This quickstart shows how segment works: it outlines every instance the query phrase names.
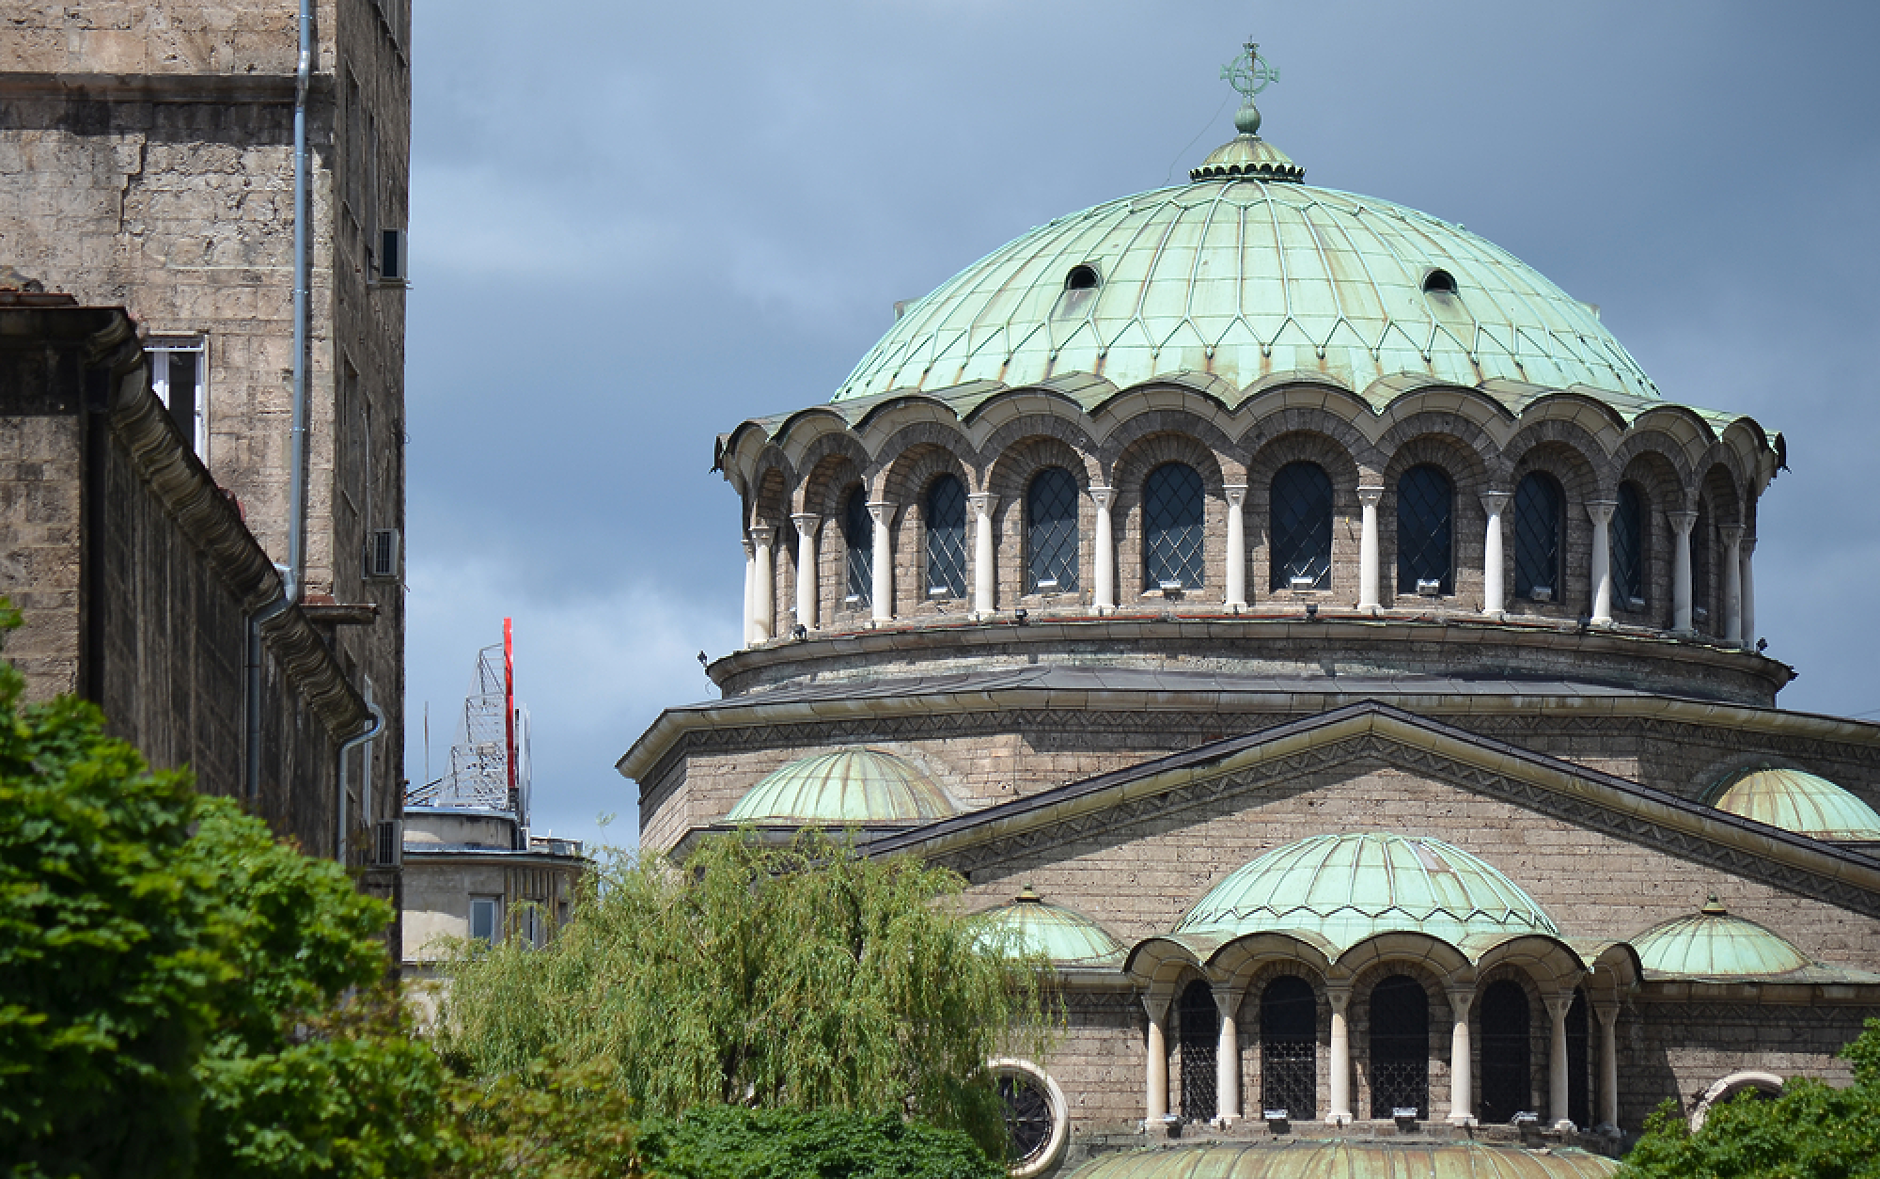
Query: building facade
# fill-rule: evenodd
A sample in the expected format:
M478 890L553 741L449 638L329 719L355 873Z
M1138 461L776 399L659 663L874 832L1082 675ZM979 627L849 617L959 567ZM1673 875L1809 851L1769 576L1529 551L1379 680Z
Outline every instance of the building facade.
M852 827L872 854L916 854L961 871L990 926L1055 961L1070 1023L1051 1059L1000 1065L1047 1128L1020 1143L1021 1173L1043 1173L1095 1151L1183 1134L1292 1141L1400 1134L1618 1151L1666 1097L1697 1118L1716 1097L1797 1074L1846 1079L1836 1052L1880 1005L1880 726L1778 709L1791 669L1764 654L1755 623L1756 507L1785 463L1784 440L1754 420L1667 398L1585 305L1497 246L1443 220L1377 199L1306 186L1301 168L1264 138L1250 100L1231 139L1177 186L1112 201L1034 229L910 305L828 403L740 425L717 441L716 464L741 500L746 646L709 666L723 699L667 710L619 762L640 789L642 845L681 854L699 835L740 825Z

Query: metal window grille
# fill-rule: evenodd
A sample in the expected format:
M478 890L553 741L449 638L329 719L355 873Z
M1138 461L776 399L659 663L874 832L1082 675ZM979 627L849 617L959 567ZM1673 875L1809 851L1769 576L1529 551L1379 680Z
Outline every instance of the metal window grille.
M1405 975L1394 975L1381 981L1372 991L1370 1010L1370 1074L1373 1118L1390 1119L1398 1109L1415 1108L1419 1118L1428 1118L1428 998L1420 983Z
M1484 1123L1509 1123L1518 1111L1531 1110L1530 1009L1528 997L1518 984L1504 979L1490 985L1483 993L1480 1010L1481 1042L1481 1080L1477 1106L1478 1118Z
M1260 1054L1261 1104L1262 1110L1285 1110L1290 1121L1307 1121L1316 1119L1317 1067L1317 1005L1310 984L1296 977L1281 977L1268 984L1262 993Z
M1007 1072L999 1077L998 1087L1002 1104L1007 1141L1008 1163L1017 1167L1034 1161L1048 1148L1054 1129L1054 1120L1048 1097L1042 1086L1032 1077Z
M1642 495L1634 484L1624 482L1620 487L1610 533L1612 575L1617 595L1628 608L1633 608L1631 603L1645 601L1645 587L1643 551L1643 522L1645 518Z
M1181 1117L1193 1121L1207 1121L1217 1116L1216 1063L1219 1037L1218 1014L1211 989L1206 982L1198 980L1189 984L1181 996L1178 1009L1181 1100Z
M1203 533L1204 529L1204 496L1201 476L1185 464L1168 463L1153 470L1143 484L1145 578L1149 589L1173 583L1184 589L1200 588L1204 583Z
M1062 468L1046 468L1032 479L1026 497L1027 592L1074 592L1078 587L1077 485L1071 474Z
M1398 592L1417 594L1420 581L1436 582L1442 594L1453 594L1453 486L1448 476L1436 466L1418 465L1405 472L1397 485L1397 530Z
M1576 988L1566 1019L1568 1074L1568 1117L1579 1127L1591 1126L1591 1095L1589 1081L1590 1049L1590 1030L1586 997L1583 989Z
M930 594L960 598L966 595L966 532L967 520L965 492L959 479L949 474L936 479L928 491L925 509L927 582Z
M873 571L873 520L867 509L865 489L858 487L850 492L845 501L842 527L845 549L847 596L864 605L872 605Z
M1563 508L1564 498L1557 483L1548 475L1533 472L1520 481L1515 493L1515 596L1533 599L1537 588L1545 590L1550 600L1559 601L1563 594L1561 571Z
M1309 589L1329 590L1332 542L1333 492L1329 475L1316 463L1298 462L1282 467L1272 480L1270 511L1271 560L1271 589L1278 590L1295 588L1294 579L1311 582Z

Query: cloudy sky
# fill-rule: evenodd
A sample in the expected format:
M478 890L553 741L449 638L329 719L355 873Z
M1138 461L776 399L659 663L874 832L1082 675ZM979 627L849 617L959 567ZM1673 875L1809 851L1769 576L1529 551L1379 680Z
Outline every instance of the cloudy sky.
M1091 0L835 0L794 4L568 0L519 19L516 4L454 0L417 7L409 363L409 776L440 772L476 652L515 617L519 690L535 717L535 829L593 839L601 814L620 816L605 838L632 842L637 791L611 765L662 707L715 695L693 656L736 645L742 572L736 495L709 470L713 436L747 417L824 401L892 319L893 302L922 295L983 254L1052 217L1173 181L1231 133L1232 101L1216 72L1251 32L1282 74L1260 100L1266 133L1323 186L1374 195L1465 223L1591 303L1671 399L1748 413L1787 436L1791 463L1762 505L1757 563L1759 629L1801 676L1781 697L1787 708L1880 717L1879 639L1869 606L1880 583L1880 386L1873 353L1880 338L1880 72L1871 65L1880 12L1873 2L1512 4L1504 0L1268 4Z

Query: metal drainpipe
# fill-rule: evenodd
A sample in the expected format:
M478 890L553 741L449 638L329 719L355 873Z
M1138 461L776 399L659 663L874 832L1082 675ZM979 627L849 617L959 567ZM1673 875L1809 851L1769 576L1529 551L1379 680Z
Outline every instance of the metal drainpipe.
M263 660L262 629L265 624L287 610L292 602L284 592L281 597L267 604L250 616L248 624L246 674L246 703L245 707L246 737L245 796L251 806L258 802L261 774L261 748Z
M338 828L336 849L338 862L343 867L347 864L348 842L348 789L347 756L353 749L371 742L381 735L385 727L385 713L377 703L368 703L367 707L373 721L366 730L342 743L339 749L338 788L338 801L337 806Z
M304 591L307 478L308 357L310 330L310 185L306 123L312 52L312 0L299 0L299 42L294 119L294 278L293 301L294 328L293 395L290 443L290 487L287 585L284 592L288 602L299 603Z

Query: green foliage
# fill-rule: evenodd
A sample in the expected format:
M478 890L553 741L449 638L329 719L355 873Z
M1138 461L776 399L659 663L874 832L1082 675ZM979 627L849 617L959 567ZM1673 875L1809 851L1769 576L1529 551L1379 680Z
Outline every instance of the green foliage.
M632 1103L614 1080L613 1065L597 1060L576 1068L558 1067L537 1059L518 1072L507 1074L484 1086L459 1081L453 1090L454 1151L436 1172L437 1179L475 1179L498 1174L515 1179L637 1179L647 1173Z
M988 1151L1003 1149L1001 1106L985 1060L1006 1051L1040 1052L1048 1024L1038 964L1011 962L982 944L959 904L960 878L911 858L869 859L818 833L784 846L764 845L748 833L703 841L681 869L661 859L613 856L586 890L573 919L546 950L467 948L454 964L441 1047L466 1071L485 1077L514 1073L545 1054L574 1063L609 1062L621 1087L650 1114L672 1116L707 1104L913 1115L936 1126L963 1131Z
M965 1134L909 1123L894 1114L865 1114L823 1110L755 1110L731 1106L698 1108L679 1120L649 1125L644 1142L646 1156L659 1175L673 1179L769 1179L776 1176L799 1176L823 1179L1005 1179L1005 1170L991 1162Z
M1869 1019L1862 1034L1842 1052L1854 1066L1854 1085L1838 1089L1807 1078L1790 1079L1779 1096L1764 1100L1749 1092L1711 1107L1701 1130L1694 1135L1674 1102L1667 1101L1647 1121L1644 1133L1619 1170L1620 1179L1673 1179L1680 1176L1707 1179L1880 1179L1880 1020Z

